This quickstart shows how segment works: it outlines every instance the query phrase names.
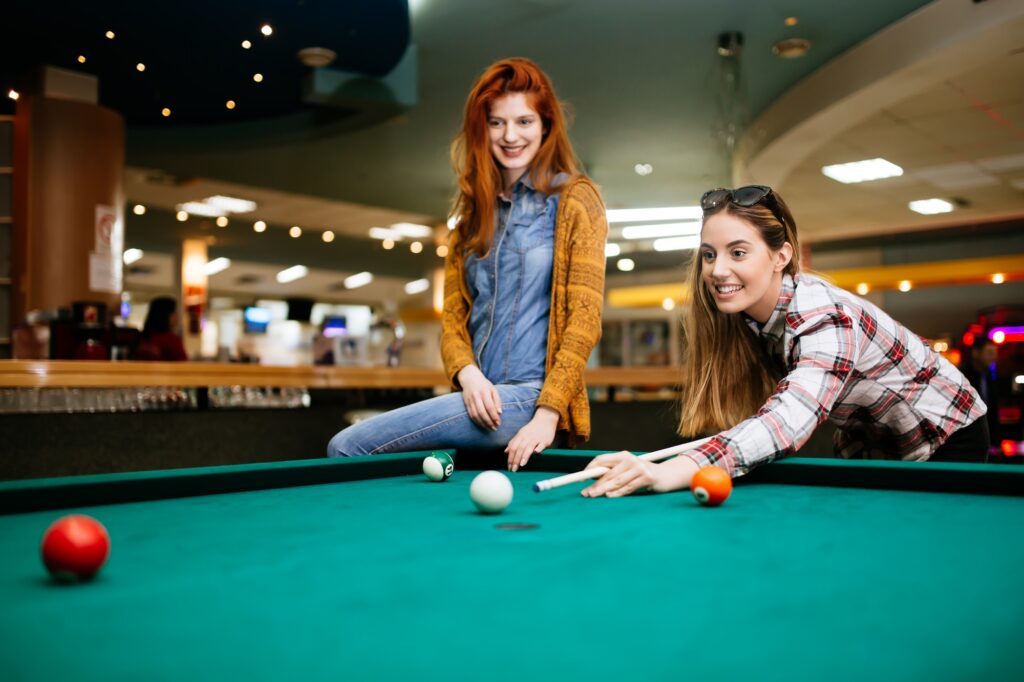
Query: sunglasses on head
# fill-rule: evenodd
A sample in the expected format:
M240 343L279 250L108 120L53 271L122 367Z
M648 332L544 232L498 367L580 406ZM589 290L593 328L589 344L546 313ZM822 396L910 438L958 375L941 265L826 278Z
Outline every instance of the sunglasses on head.
M711 190L703 194L700 200L701 210L708 211L717 208L727 202L740 207L751 207L763 201L774 194L770 187L762 185L750 185L734 189L727 189L723 188Z

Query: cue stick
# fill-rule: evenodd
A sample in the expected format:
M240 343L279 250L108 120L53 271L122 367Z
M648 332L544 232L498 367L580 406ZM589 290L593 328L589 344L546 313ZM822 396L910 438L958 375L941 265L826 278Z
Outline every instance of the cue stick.
M557 477L540 481L534 484L533 488L535 492L541 492L573 483L584 481L600 477L610 470L608 467L598 466ZM654 462L660 461L689 450L694 449L710 441L714 437L711 436L640 455L638 459Z

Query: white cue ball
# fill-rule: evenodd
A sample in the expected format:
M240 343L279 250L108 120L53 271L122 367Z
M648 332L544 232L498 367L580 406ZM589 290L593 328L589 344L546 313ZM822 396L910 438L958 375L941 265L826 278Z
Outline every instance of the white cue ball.
M489 514L499 513L511 503L513 496L513 487L511 481L502 473L498 471L486 471L477 475L473 480L470 487L470 496L474 504L482 513Z

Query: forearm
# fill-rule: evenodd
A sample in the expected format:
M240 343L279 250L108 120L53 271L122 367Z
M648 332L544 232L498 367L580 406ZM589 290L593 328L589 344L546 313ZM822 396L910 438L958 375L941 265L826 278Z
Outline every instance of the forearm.
M693 460L685 456L679 456L656 465L656 478L650 490L658 493L689 489L693 475L698 471L699 467Z

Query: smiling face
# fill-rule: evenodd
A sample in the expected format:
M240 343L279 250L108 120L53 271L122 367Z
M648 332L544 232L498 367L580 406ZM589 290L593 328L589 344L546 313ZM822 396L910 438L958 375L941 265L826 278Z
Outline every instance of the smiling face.
M501 168L506 191L529 168L541 145L544 133L543 122L540 114L529 105L526 95L522 93L511 93L495 100L491 105L488 118L488 131L491 152Z
M771 316L781 291L782 274L792 258L792 246L787 242L777 251L771 250L758 229L746 220L722 210L706 218L701 233L702 241L699 252L702 279L720 311L729 314L743 312L762 324Z

